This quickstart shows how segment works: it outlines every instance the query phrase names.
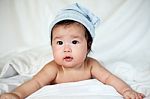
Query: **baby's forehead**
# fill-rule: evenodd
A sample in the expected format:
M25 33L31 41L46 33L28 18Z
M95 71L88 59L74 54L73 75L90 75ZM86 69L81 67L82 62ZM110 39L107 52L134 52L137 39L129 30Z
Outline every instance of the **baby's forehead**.
M76 35L82 35L82 34L85 34L86 28L81 24L77 22L74 22L74 23L63 23L63 24L57 24L54 26L53 31L52 31L53 35L56 35L57 34L57 32L62 32L62 35L64 31L66 32L67 31L71 32L69 33L70 34L70 33L74 33L74 34L71 34L76 36ZM74 32L75 32L75 33ZM58 34L59 34L59 33ZM61 34L60 34L61 35Z
M53 38L57 39L58 37L58 39L63 38L68 38L72 39L75 38L79 38L83 39L84 36L85 38L85 32L84 31L80 32L75 32L71 31L69 32L58 32L60 33L54 32L53 34Z

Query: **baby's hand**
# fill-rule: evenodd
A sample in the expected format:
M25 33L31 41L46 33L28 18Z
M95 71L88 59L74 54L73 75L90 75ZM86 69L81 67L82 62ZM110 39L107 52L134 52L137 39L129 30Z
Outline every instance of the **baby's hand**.
M144 94L136 92L137 91L132 90L128 90L124 92L123 95L124 99L142 99L146 96Z
M14 93L7 93L0 95L0 99L20 99L20 97Z

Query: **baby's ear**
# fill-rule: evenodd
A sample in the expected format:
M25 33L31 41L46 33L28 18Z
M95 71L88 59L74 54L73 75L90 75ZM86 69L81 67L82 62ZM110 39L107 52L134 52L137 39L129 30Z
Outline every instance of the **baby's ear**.
M88 42L87 46L88 50L88 54L91 50L92 42Z
M91 49L87 49L87 55L90 53Z

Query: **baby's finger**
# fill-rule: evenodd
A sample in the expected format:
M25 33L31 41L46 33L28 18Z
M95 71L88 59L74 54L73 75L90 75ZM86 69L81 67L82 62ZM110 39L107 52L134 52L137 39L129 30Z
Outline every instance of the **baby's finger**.
M142 99L146 96L144 94L140 93L138 93L138 97L139 95L140 99Z
M137 93L135 93L135 99L141 99L139 94Z
M142 99L140 98L141 96L137 93L135 93L133 94L131 99Z
M145 97L145 95L141 93L140 93L143 98Z
M125 99L131 99L127 96L124 96L126 97L122 97Z

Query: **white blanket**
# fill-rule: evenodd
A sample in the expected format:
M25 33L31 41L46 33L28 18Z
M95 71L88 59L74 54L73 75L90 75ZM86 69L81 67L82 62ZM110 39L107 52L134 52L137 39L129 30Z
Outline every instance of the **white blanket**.
M106 85L105 85L101 83L95 79L93 79L89 80L81 81L77 82L65 83L61 84L53 85L46 86L41 89L38 91L34 93L26 99L40 99L44 98L45 99L45 97L50 98L52 97L54 99L63 99L67 98L68 99L73 97L75 99L80 98L84 99L84 98L88 99L93 98L91 99L96 99L93 97L95 97L99 98L97 97L103 96L108 97L106 98L103 97L103 99L107 99L111 97L111 99L122 99L122 95L121 97L120 94L116 92L116 91L113 87ZM100 99L102 99L101 97ZM112 98L113 97L115 98Z
M26 99L42 99L42 98L46 99L50 98L55 99L71 99L69 98L78 99L85 99L83 98L88 99L122 99L123 97L111 86L102 84L102 83L95 79L91 79L91 80L80 81L78 82L66 83L54 85L49 85L42 88L38 91L34 93ZM150 98L147 94L147 97L144 99L148 99ZM140 90L145 93L146 93L145 89L144 91Z

